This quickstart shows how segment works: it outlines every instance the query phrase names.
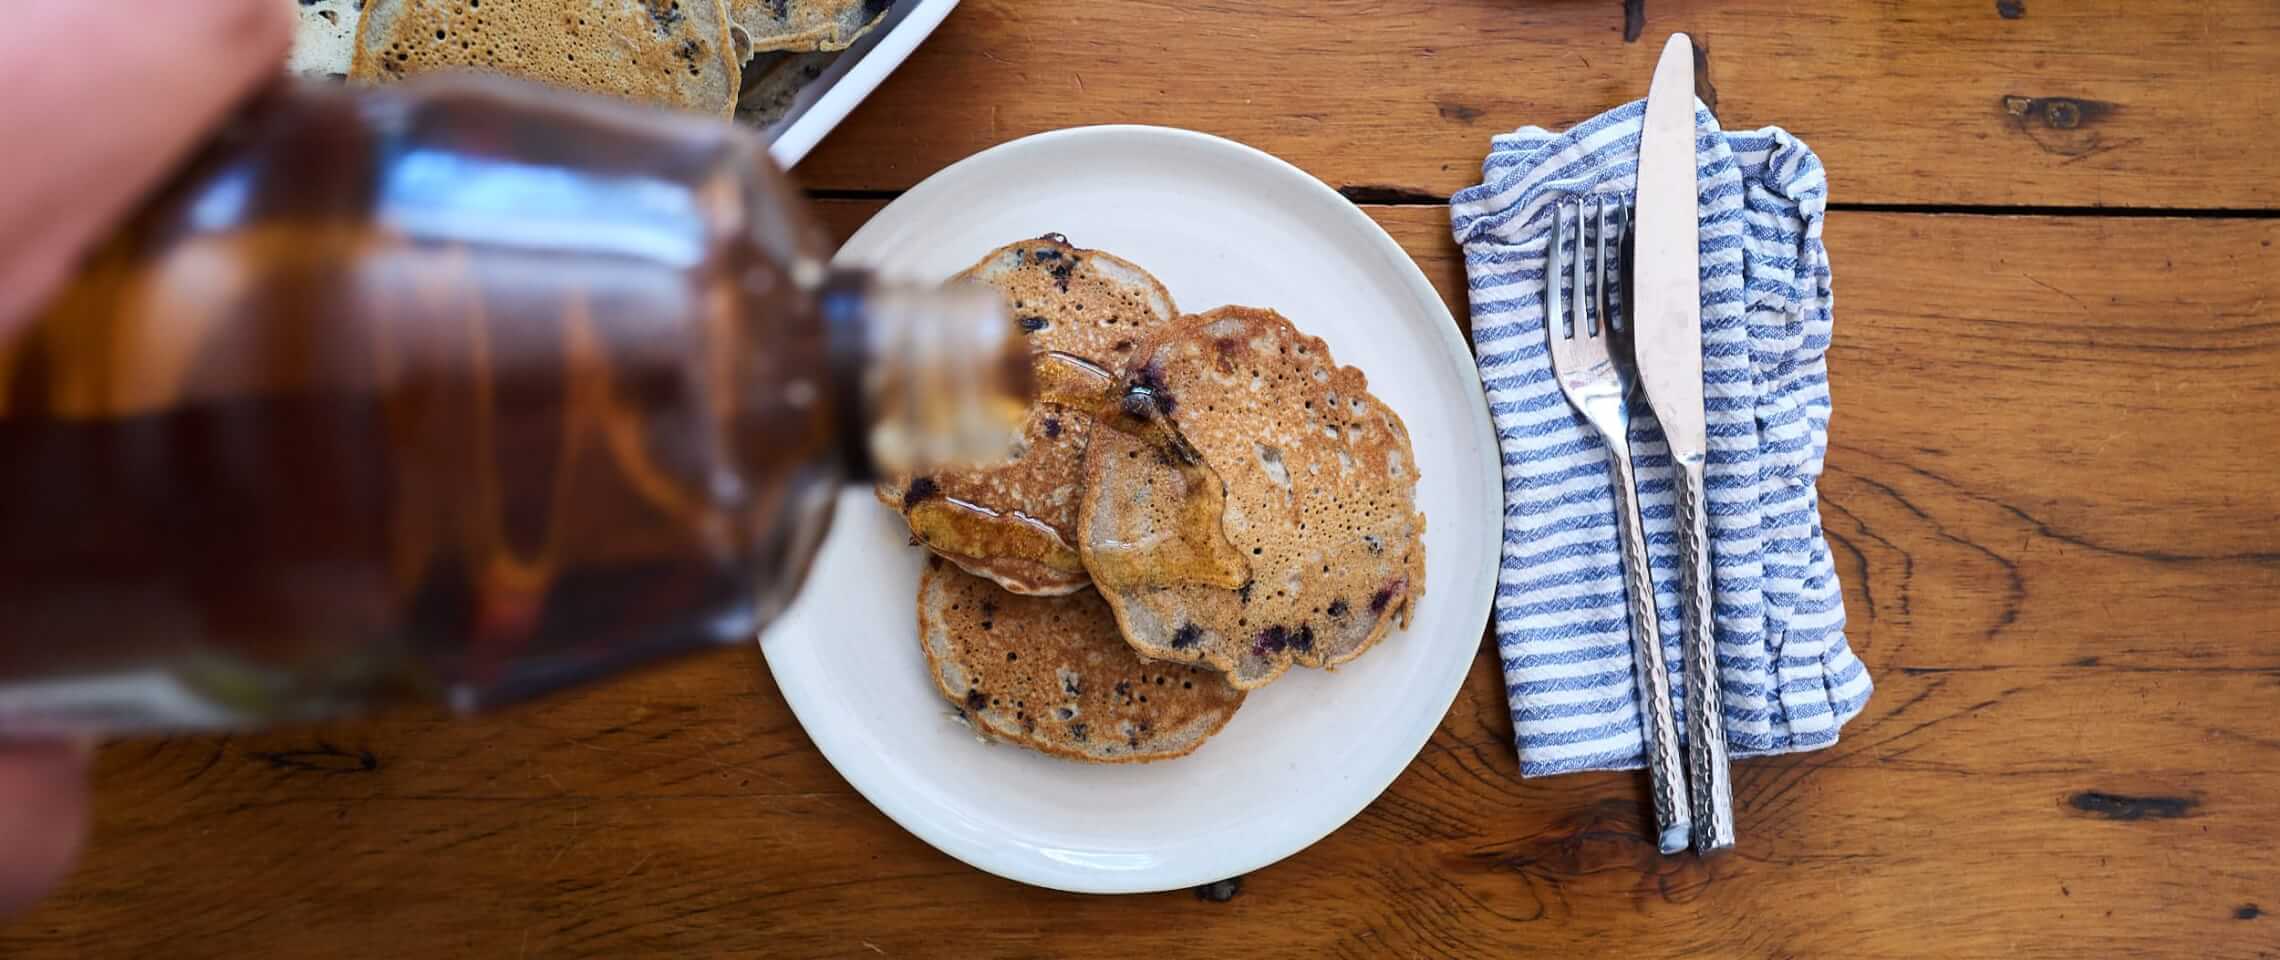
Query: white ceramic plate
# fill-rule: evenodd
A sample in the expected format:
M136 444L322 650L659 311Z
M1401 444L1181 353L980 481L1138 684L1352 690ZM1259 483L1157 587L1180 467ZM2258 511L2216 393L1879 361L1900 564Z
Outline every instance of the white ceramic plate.
M815 743L849 781L888 816L938 848L978 868L1026 883L1078 892L1142 892L1195 886L1253 870L1299 851L1354 817L1406 767L1444 716L1478 648L1494 591L1502 502L1496 447L1473 361L1447 310L1419 269L1370 218L1310 175L1261 151L1204 134L1154 127L1087 127L1039 135L995 147L940 172L884 209L843 248L838 259L932 282L950 277L1001 244L1050 232L1129 258L1156 274L1191 313L1230 302L1272 307L1328 342L1339 362L1357 366L1409 427L1422 476L1418 501L1427 518L1427 589L1411 627L1334 673L1298 668L1254 695L1222 732L1189 757L1143 765L1092 766L975 740L931 684L916 637L915 586L923 559L897 518L862 491L849 491L801 599L762 641L777 683Z

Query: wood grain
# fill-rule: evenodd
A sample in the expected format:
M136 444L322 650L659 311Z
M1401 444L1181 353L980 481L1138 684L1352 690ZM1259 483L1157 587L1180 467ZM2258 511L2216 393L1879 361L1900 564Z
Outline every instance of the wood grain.
M1832 750L1736 764L1742 847L1712 863L1653 854L1638 777L1622 774L1519 780L1497 668L1485 649L1441 730L1389 791L1342 831L1212 898L1189 892L1107 899L1036 891L971 870L900 831L835 775L782 706L756 651L725 652L468 726L415 714L309 732L119 744L103 752L95 848L81 873L44 908L0 931L0 956L358 956L1145 957L1224 955L1231 943L1258 957L1662 956L2274 956L2280 858L2270 842L2280 798L2280 554L2270 535L2280 496L2264 470L2280 437L2280 221L1837 215L1827 234L1838 267L1834 447L1823 483L1826 525L1840 557L1854 644L1877 673L1878 694ZM1375 215L1461 307L1462 274L1438 207L1374 207ZM826 217L843 234L876 206L836 202Z
M1114 122L1170 124L1230 136L1278 154L1336 186L1445 195L1475 181L1490 135L1526 124L1559 128L1643 95L1663 38L1681 28L1701 40L1722 123L1734 127L1782 124L1822 153L1837 202L2242 208L2280 203L2280 152L2258 149L2280 104L2280 5L2264 0L2223 0L2194 4L2011 2L1989 0L1808 4L1774 0L1647 3L1642 37L1623 41L1623 3L1496 0L1388 3L1372 0L1101 0L1089 3L969 0L799 171L815 188L903 189L952 161L1005 140L1062 126Z

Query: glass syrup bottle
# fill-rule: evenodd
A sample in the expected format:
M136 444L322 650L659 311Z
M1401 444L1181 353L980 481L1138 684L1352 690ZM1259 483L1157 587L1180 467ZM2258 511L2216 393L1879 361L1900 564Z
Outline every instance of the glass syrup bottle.
M264 95L164 187L29 322L0 337L0 737L241 727L316 719L410 698L476 711L696 649L747 641L790 602L821 542L838 489L881 472L984 459L1003 451L1028 393L1028 360L993 294L893 287L863 273L832 271L801 199L750 132L721 123L484 76L438 76L382 90L295 86Z

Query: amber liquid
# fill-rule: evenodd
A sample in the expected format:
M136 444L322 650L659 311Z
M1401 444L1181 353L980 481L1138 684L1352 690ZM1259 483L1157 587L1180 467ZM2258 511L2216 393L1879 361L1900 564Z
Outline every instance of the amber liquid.
M847 418L828 326L786 271L816 248L792 195L749 141L719 125L471 82L381 97L303 91L261 105L152 203L29 328L0 343L0 731L96 724L110 729L204 724L127 699L7 712L4 690L112 677L162 677L232 722L304 718L414 692L472 708L516 699L694 647L745 640L796 592L841 480Z
M1193 583L1236 589L1250 579L1248 561L1226 537L1223 524L1226 490L1224 481L1160 408L1154 390L1129 373L1121 376L1073 355L1051 352L1037 356L1035 380L1039 397L1088 415L1098 426L1135 439L1178 480L1177 490L1163 491L1177 500L1165 508L1167 536L1147 544L1096 545L1085 566L1095 583L1112 590Z

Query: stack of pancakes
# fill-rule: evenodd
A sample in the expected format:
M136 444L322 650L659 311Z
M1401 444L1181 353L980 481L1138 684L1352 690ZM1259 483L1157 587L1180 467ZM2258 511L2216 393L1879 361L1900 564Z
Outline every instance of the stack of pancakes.
M740 104L789 102L785 85L803 77L803 59L843 50L880 21L892 0L488 0L363 0L360 21L344 0L301 0L305 10L293 67L306 74L338 72L336 48L348 54L346 76L361 83L386 83L438 69L472 69L506 73L544 83L720 116L735 115Z
M1371 393L1360 370L1338 366L1326 346L1271 310L1231 306L1183 317L1163 284L1129 261L1049 235L999 248L959 277L999 290L1043 367L1072 357L1108 372L1106 402L1081 404L1051 393L1036 403L1007 463L987 469L890 478L877 492L910 523L914 541L934 552L919 586L918 628L936 685L980 733L1052 754L1095 762L1151 761L1188 754L1228 721L1246 696L1296 665L1331 668L1361 655L1407 617L1424 588L1424 519L1414 504L1418 474L1402 420ZM1198 506L1213 542L1238 561L1239 574L1193 562Z

